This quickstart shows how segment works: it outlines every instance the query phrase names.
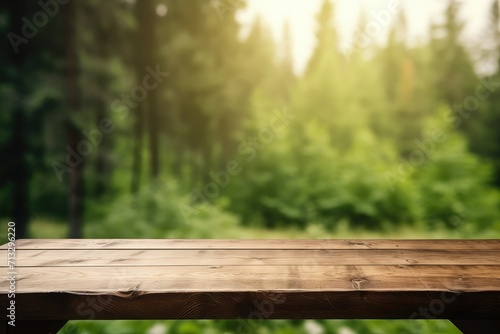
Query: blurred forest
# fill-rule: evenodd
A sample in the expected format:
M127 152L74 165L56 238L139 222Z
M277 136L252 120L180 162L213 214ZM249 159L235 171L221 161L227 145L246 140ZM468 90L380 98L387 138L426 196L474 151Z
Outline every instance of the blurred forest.
M458 18L459 2L448 0L443 22L431 24L427 38L410 44L404 9L393 16L386 43L380 44L363 34L374 18L361 14L352 45L340 46L334 1L325 0L316 17L316 46L303 74L295 73L290 28L284 24L283 40L275 41L265 22L257 17L247 35L242 33L236 14L246 5L244 0L47 0L43 1L4 1L0 3L0 33L3 37L0 52L0 219L16 221L16 237L157 238L287 237L395 236L414 237L500 237L500 14L498 0L492 1L490 14L477 45L469 45L462 40L463 22ZM326 333L401 333L410 329L396 322L385 324L352 322L314 322ZM230 322L170 322L171 333L214 333L235 331ZM134 330L125 322L108 325L80 323L81 333L146 333L146 321ZM259 333L311 333L303 321L280 321L259 328ZM422 333L456 333L451 327L439 323L419 325Z

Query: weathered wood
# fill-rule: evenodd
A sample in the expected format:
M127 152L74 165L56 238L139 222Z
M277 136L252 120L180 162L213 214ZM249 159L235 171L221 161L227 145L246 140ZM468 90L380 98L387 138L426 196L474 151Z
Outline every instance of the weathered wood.
M342 319L370 318L429 319L500 319L500 240L157 240L17 240L16 245L16 320L120 319L229 319L242 318L283 319L329 318ZM0 309L8 307L6 262L0 264ZM4 244L0 251L0 256L8 257Z
M398 249L388 250L324 250L320 249L294 250L265 249L249 250L238 249L178 250L79 250L26 250L20 249L16 255L17 261L21 266L75 266L79 267L92 266L121 266L125 263L130 266L166 266L177 265L198 266L216 265L227 266L237 265L274 266L289 266L301 264L318 265L399 265L417 264L438 265L499 265L500 250L461 250L458 257L456 251L442 250L402 250ZM0 250L0 257L6 258L8 251Z
M306 264L302 266L228 266L110 267L17 267L17 290L23 293L47 293L62 292L78 294L92 294L113 293L126 295L133 291L142 294L172 292L205 292L232 291L236 292L259 291L301 291L305 294L309 291L349 291L355 293L359 291L419 291L423 292L436 291L448 291L475 292L500 290L500 266L318 266ZM1 274L0 291L8 288L5 274Z
M498 318L499 299L497 295L484 292L477 293L445 294L444 299L452 301L439 308L437 301L443 300L443 294L439 292L385 292L361 291L354 292L294 291L220 292L184 292L141 295L139 290L120 295L88 295L63 293L43 294L23 294L16 297L19 307L16 317L21 320L30 319L64 319L99 320L122 319L244 319L252 318L275 319L364 319L441 319L458 318L479 319Z
M405 240L377 239L344 240L338 239L320 239L316 240L306 239L291 240L287 239L274 239L270 240L254 239L21 239L16 241L17 248L22 249L142 249L406 249L429 250L472 250L476 249L489 250L500 250L500 239L409 239ZM7 249L7 244L0 245L0 249Z

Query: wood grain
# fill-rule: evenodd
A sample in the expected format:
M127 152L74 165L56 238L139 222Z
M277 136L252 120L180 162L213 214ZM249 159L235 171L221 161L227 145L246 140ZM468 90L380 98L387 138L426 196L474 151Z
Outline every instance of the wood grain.
M300 318L407 318L500 319L500 240L158 240L107 240L17 240L16 245L16 314L20 320L119 319L230 319L260 317L264 319ZM0 263L0 308L7 308L8 272L5 261ZM6 244L0 247L0 256L7 258ZM421 308L434 311L429 314L421 314Z
M402 249L449 250L472 250L476 249L489 250L500 250L500 239L426 239L422 240L416 239L397 240L385 239L359 239L355 240L335 239L320 239L316 240L306 239L273 239L269 240L257 239L18 239L15 246L20 249L150 249ZM0 245L0 249L7 249L7 244Z
M263 290L282 291L354 291L469 291L474 292L500 290L500 266L342 266L280 266L212 266L206 267L172 266L170 267L81 267L22 267L17 269L17 290L23 293L40 293L62 292L85 294L115 293L126 295L132 293L144 294L153 293L191 291L195 292L212 291L259 291ZM0 290L8 289L6 275L1 275Z
M224 250L218 249L196 250L96 250L27 250L19 249L16 256L18 266L72 266L77 267L94 266L121 266L125 263L129 266L178 266L182 265L191 266L227 266L236 265L259 266L288 266L300 264L305 265L407 265L416 264L439 265L499 265L500 250L462 250L459 257L456 251L442 250L328 250L321 249L315 250L289 250L267 249L246 250L238 249ZM7 258L7 251L0 249L0 258Z
M17 320L72 320L76 319L89 320L120 319L238 319L243 322L262 319L417 319L499 319L498 312L500 306L499 297L487 292L454 294L447 294L446 298L454 301L446 304L436 313L429 312L427 317L419 313L420 308L429 311L431 307L437 308L443 294L439 292L355 292L322 292L314 291L307 293L290 291L278 293L264 292L205 292L135 295L128 297L102 294L97 296L77 295L64 293L52 294L21 294L15 298L18 308L16 315ZM0 305L5 299L0 295Z

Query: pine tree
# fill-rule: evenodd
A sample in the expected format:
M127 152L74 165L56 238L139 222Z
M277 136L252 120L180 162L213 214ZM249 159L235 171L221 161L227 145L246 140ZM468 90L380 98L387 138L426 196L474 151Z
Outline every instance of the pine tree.
M464 25L459 19L458 13L459 9L459 3L455 0L450 0L445 12L445 22L440 25L436 25L431 33L431 47L433 51L434 62L433 67L437 74L436 83L436 87L441 92L440 97L450 105L454 105L461 102L466 97L473 92L477 82L477 78L474 71L473 64L466 50L463 46L460 40L461 35Z
M290 100L291 89L295 83L296 78L294 73L294 69L292 49L292 39L289 22L285 21L283 29L283 40L281 44L280 53L278 60L278 64L277 69L278 73L277 78L277 86L280 90L276 93L279 98L281 98L286 105Z
M64 8L64 22L66 58L67 104L73 119L68 125L68 146L78 153L79 144L84 140L80 131L74 120L78 118L82 111L79 80L80 80L80 60L78 54L77 10L77 2L69 2ZM70 180L69 199L69 238L82 238L84 203L84 160L81 158L76 164L69 176Z
M487 26L488 35L490 43L493 47L488 50L488 55L484 61L493 62L496 68L495 72L487 75L483 78L484 82L490 82L493 90L486 101L481 102L478 112L467 120L469 126L466 127L470 148L475 153L485 158L492 163L494 170L494 184L500 188L500 133L497 128L500 124L500 95L498 82L500 82L500 10L499 0L494 0L491 7L490 21Z
M317 67L321 57L326 53L333 53L338 54L337 48L338 44L337 32L335 31L334 24L334 7L331 0L324 0L320 11L316 17L317 22L316 39L316 46L310 59L307 66L306 75L310 74Z

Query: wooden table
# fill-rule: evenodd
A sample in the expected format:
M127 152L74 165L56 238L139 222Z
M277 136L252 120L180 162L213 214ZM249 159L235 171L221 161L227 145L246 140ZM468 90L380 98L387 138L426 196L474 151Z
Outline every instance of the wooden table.
M16 333L33 333L33 325L37 328L36 333L55 333L69 319L242 319L243 324L246 319L366 319L450 319L466 333L500 333L500 240L171 240L122 240L118 239L100 240L47 240L27 239L16 241L15 274L15 305ZM0 307L5 313L10 304L6 244L0 247L2 259L0 290ZM5 321L2 330L13 330Z

